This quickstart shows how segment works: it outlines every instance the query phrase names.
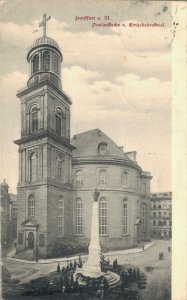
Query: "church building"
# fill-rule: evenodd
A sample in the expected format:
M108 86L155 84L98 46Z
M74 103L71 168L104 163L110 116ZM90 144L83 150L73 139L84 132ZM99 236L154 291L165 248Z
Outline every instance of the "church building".
M125 153L122 147L117 146L106 134L99 129L92 130L75 135L70 140L70 131L71 99L62 89L61 78L61 66L63 59L62 53L56 41L46 35L46 22L50 19L44 14L43 20L40 24L43 28L43 36L35 41L29 50L27 56L30 72L26 87L18 91L17 95L21 103L21 138L15 141L19 148L19 176L17 200L18 208L17 220L18 234L17 251L38 251L41 257L47 257L52 255L54 246L58 239L66 238L76 240L89 246L91 225L91 212L93 201L93 193L96 186L100 193L99 200L99 229L101 248L106 249L128 248L136 246L140 241L149 239L150 235L149 229L150 189L151 173L143 171L136 161L136 152Z

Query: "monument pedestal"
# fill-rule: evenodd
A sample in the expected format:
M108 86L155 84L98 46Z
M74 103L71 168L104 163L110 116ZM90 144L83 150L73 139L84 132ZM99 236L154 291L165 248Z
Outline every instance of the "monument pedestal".
M100 262L101 250L99 239L99 223L98 208L98 204L97 199L96 199L93 204L92 211L92 215L91 234L91 238L89 248L89 253L87 262L84 264L82 268L77 268L76 272L74 275L76 278L76 275L81 274L85 277L96 278L94 279L99 278L103 276L106 278L109 285L114 285L118 283L120 279L119 275L113 272L109 271L105 273L101 272ZM96 189L97 196L99 194Z

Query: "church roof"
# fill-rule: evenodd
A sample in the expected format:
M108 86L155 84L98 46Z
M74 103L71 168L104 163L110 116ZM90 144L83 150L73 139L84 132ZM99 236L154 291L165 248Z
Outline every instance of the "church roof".
M34 48L41 45L50 45L56 48L60 51L60 47L59 46L55 40L51 38L46 36L43 36L39 38L35 40L36 41L32 44L31 48Z
M127 155L116 145L114 141L113 141L104 133L99 129L94 129L89 131L74 135L74 136L71 140L71 144L77 148L73 151L73 157L77 158L80 157L87 157L100 156L98 150L99 144L103 144L101 143L107 144L107 152L106 156L110 157L114 157L124 159L130 161L131 161Z

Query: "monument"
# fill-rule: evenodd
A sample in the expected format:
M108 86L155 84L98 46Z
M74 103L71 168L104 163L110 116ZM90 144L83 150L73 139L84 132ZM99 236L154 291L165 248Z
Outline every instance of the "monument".
M108 271L105 273L101 271L100 263L101 255L101 250L99 238L99 225L98 204L98 200L100 193L96 188L93 194L94 200L94 202L92 208L92 215L91 232L91 236L89 248L89 254L86 263L84 263L82 268L77 268L76 273L76 274L80 274L86 277L95 278L105 277L107 280L109 285L112 285L118 283L120 279L118 275L114 272Z

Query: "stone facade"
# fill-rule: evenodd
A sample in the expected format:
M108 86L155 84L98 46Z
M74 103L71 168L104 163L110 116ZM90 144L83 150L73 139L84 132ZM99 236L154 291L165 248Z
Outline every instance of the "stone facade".
M52 255L54 245L59 239L64 238L74 239L88 245L90 237L91 223L91 210L93 202L93 190L98 187L100 194L99 204L100 240L103 249L124 248L133 247L141 240L149 239L149 222L148 218L151 174L143 171L136 161L136 152L130 152L126 153L101 131L97 129L74 136L70 142L70 112L71 100L62 89L60 75L62 56L60 49L56 42L47 36L36 40L30 49L27 58L30 68L30 74L26 87L19 91L17 95L21 102L21 139L14 141L19 147L19 163L18 202L18 236L17 251L32 250L44 257Z

